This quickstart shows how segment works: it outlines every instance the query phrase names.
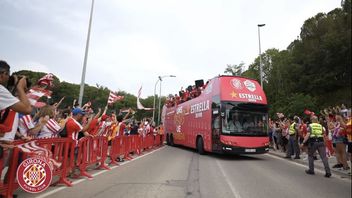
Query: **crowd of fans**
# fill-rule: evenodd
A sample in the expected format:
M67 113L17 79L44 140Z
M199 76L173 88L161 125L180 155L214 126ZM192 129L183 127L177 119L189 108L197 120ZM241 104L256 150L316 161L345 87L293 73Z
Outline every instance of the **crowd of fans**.
M299 146L303 141L307 133L307 129L311 123L311 116L317 116L321 125L323 126L324 132L323 136L327 157L336 157L337 164L333 164L332 168L340 168L344 170L350 170L350 165L347 164L350 159L352 165L352 142L351 119L351 108L347 109L344 105L334 107L322 110L318 116L311 112L306 117L302 118L295 116L292 118L287 118L282 114L277 114L278 119L272 119L269 124L270 128L270 135L269 135L273 149L282 151L286 153L286 158L300 159L302 154L303 153L308 154L307 149L307 144ZM316 154L313 158L317 159ZM307 156L303 159L306 160Z
M71 138L77 142L81 137L88 136L103 136L111 140L116 137L124 135L134 135L138 134L144 137L148 135L164 133L163 128L155 126L151 119L146 118L138 121L134 119L132 109L128 110L127 114L123 114L107 113L107 105L104 110L99 108L95 113L89 102L80 109L77 102L73 101L72 107L60 108L63 98L56 103L38 108L32 106L26 94L29 88L25 77L15 77L15 88L12 93L6 88L10 77L10 66L4 61L0 61L0 160L3 156L4 150L13 148L12 142L17 139L28 140L35 138L43 138L66 137ZM328 108L320 111L319 118L320 124L325 128L324 141L328 157L336 157L337 163L331 168L341 168L345 170L349 170L348 159L352 161L351 109L348 109L343 105L332 108ZM287 119L283 114L278 114L278 118L270 121L270 136L273 148L286 152L286 157L291 159L292 155L296 159L300 159L302 153L307 153L307 145L301 147L299 146L303 141L310 123L309 115L303 119L296 116ZM198 97L209 83L198 83L183 90L183 89L177 94L169 96L166 101L166 106L171 107L192 99Z
M171 94L166 98L166 102L165 103L167 107L172 107L197 97L200 96L203 91L206 87L209 81L207 81L204 85L203 80L198 80L197 82L196 80L196 85L189 85L184 91L183 86L181 89L178 94L173 95Z
M138 134L144 137L151 135L163 133L163 127L157 127L152 123L151 119L145 118L139 121L133 118L134 111L130 108L126 114L121 113L117 114L113 113L107 113L108 107L107 105L104 110L99 109L95 113L91 106L90 102L79 108L77 101L73 101L72 105L65 108L60 108L62 101L66 99L64 97L56 103L37 106L31 104L28 94L29 88L26 83L27 81L25 77L15 77L15 89L12 94L7 88L8 82L10 78L10 66L4 61L0 61L0 153L0 160L3 160L4 151L14 148L13 141L17 139L21 139L27 141L38 138L54 138L65 137L72 138L77 144L79 139L85 136L103 136L111 140L116 137L124 135L134 135Z

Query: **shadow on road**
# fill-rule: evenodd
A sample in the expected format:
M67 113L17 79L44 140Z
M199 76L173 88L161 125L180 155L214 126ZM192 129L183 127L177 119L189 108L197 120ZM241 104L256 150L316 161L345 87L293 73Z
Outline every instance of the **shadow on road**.
M260 156L263 156L263 154L242 155L234 154L224 154L210 153L206 153L205 156L207 156L218 159L231 161L252 160L256 161L265 160ZM174 147L185 151L194 153L199 155L195 149L190 148L179 145L174 145L176 146L167 146L170 147Z

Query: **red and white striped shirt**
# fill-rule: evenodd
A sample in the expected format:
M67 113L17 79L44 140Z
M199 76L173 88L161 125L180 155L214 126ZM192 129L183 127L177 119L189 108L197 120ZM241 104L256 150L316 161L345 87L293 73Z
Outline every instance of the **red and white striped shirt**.
M40 138L48 138L57 137L57 135L61 128L59 124L53 119L49 119L46 124L47 125L44 125L37 137Z
M32 115L24 115L20 118L19 122L19 126L18 126L20 133L24 136L29 136L28 132L29 130L34 128L35 126L33 122L33 120L31 116Z
M69 118L66 123L67 137L71 138L76 141L76 146L78 143L78 136L79 132L83 129L82 125L73 118Z

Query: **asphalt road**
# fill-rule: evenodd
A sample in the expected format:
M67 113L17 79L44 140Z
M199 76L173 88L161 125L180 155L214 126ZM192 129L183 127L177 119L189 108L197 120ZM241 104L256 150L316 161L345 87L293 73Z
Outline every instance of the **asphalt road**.
M333 198L351 198L351 180L338 177L334 175L330 178L324 178L324 172L316 170L316 175L306 175L304 171L306 167L300 164L267 154L263 155L235 156L225 156L209 154L205 155L198 155L194 150L183 148L178 148L165 146L160 149L108 171L95 171L95 176L93 180L82 179L75 181L74 187L52 187L40 194L29 194L20 190L15 193L20 197L80 198L99 197L126 197L130 198L141 197L145 198L182 197L194 197L211 198L222 197L227 198L234 197L238 198L277 197L298 198L302 197Z

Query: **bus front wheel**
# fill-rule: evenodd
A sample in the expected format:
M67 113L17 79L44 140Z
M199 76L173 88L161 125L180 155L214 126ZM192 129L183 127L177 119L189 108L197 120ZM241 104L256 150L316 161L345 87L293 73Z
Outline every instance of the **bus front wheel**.
M199 154L203 155L205 153L204 148L204 143L202 137L199 137L197 140L197 150Z

